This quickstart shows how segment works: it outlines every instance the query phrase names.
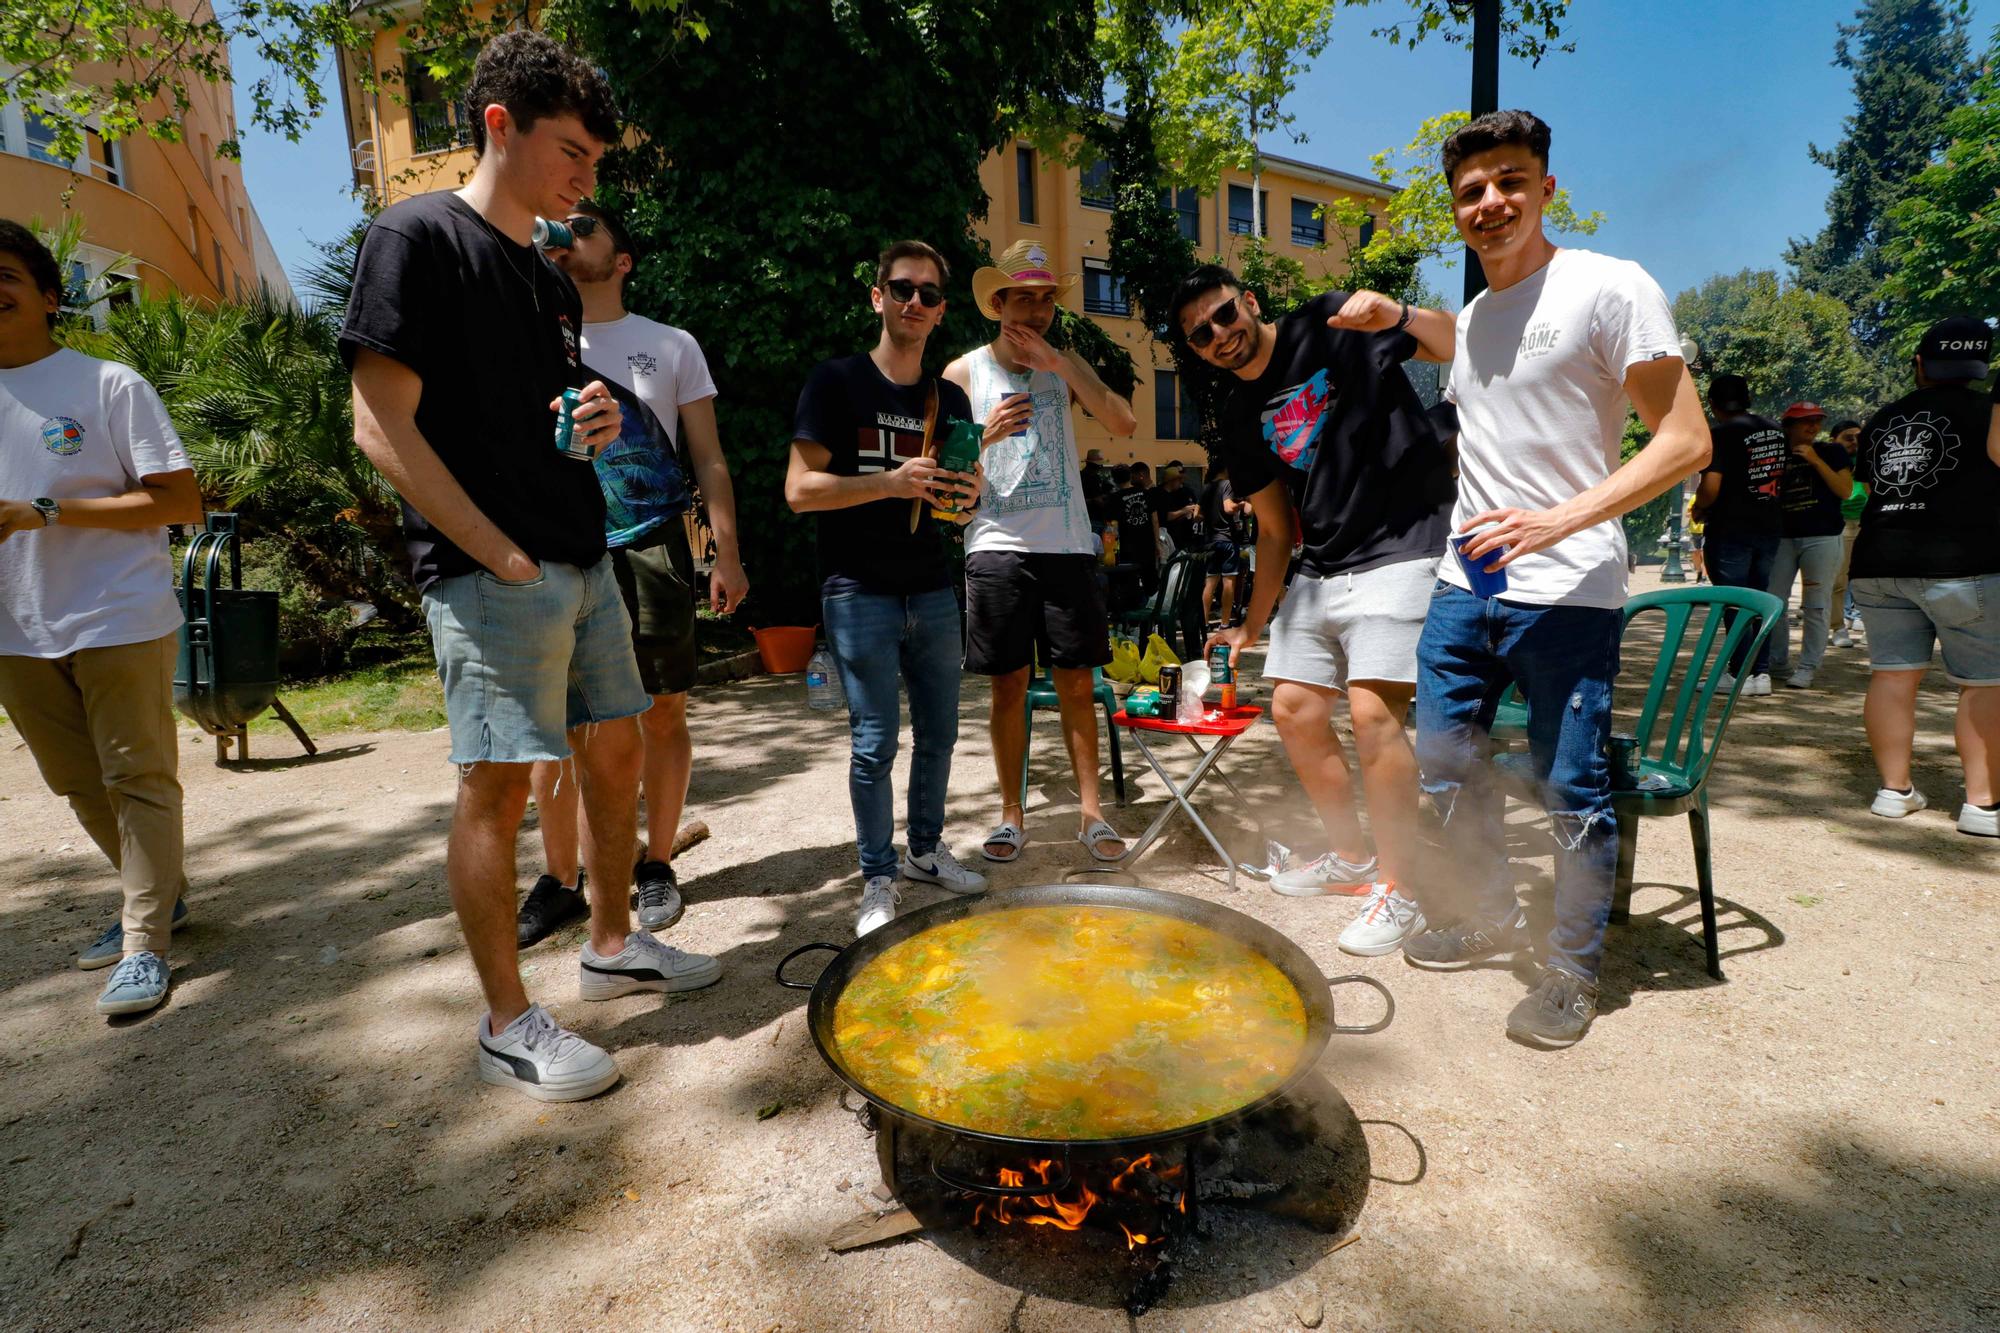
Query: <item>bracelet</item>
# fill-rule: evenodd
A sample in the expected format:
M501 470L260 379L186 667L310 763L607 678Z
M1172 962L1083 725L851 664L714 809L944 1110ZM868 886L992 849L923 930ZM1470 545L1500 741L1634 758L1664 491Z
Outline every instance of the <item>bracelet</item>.
M1399 332L1404 331L1410 322L1411 314L1411 308L1406 300L1401 305L1401 315L1393 330Z

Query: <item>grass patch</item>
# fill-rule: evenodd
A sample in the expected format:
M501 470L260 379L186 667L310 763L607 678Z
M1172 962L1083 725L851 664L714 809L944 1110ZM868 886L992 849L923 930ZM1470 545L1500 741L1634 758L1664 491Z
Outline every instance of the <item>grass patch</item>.
M345 674L313 681L285 683L280 689L280 698L314 739L330 734L361 731L427 731L445 725L444 700L434 661L427 652L367 666ZM278 717L268 710L249 725L252 735L290 734Z

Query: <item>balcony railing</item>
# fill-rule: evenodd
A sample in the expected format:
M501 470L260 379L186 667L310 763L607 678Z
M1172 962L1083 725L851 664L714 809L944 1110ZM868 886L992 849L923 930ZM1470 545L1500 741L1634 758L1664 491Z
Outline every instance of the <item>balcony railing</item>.
M418 154L449 150L453 148L471 146L469 122L450 104L418 103L411 106L413 128L414 150Z

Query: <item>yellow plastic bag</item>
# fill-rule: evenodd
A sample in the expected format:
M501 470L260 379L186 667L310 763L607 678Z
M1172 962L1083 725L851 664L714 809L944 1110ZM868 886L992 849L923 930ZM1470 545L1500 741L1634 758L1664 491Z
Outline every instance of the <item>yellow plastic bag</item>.
M1156 632L1149 636L1145 651L1139 662L1139 677L1147 683L1158 685L1161 665L1179 664L1180 660L1161 635Z
M1112 660L1102 671L1107 680L1136 684L1140 680L1141 660L1139 647L1133 640L1121 637L1113 637L1111 644Z

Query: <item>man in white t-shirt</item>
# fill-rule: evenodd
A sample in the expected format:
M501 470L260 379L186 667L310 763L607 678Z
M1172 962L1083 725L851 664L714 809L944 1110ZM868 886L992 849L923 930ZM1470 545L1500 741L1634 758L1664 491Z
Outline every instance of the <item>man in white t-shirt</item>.
M1618 852L1607 749L1627 575L1626 547L1619 516L1664 492L1709 457L1709 435L1665 296L1638 265L1581 250L1558 249L1542 232L1542 211L1554 193L1547 126L1528 112L1503 110L1474 120L1445 141L1442 158L1460 231L1492 284L1458 315L1450 383L1459 418L1459 491L1451 528L1464 536L1459 558L1443 561L1418 649L1417 750L1422 782L1456 863L1418 887L1431 930L1406 942L1405 957L1415 965L1451 969L1526 946L1525 929L1501 842L1500 799L1487 762L1488 734L1500 697L1512 683L1529 706L1532 761L1556 838L1555 917L1540 983L1508 1016L1508 1035L1530 1044L1562 1047L1582 1038L1595 1011L1598 966L1613 896ZM1620 443L1628 401L1655 438L1621 466Z
M552 256L577 287L583 307L581 346L585 365L635 398L645 411L620 396L626 420L620 441L597 455L597 475L607 497L607 551L633 626L633 646L652 707L639 716L644 749L645 849L636 862L631 900L641 929L656 931L672 926L684 912L670 858L690 783L693 750L687 724L687 694L697 674L694 569L684 518L696 484L706 504L716 551L709 583L711 606L720 615L735 609L748 589L738 545L732 483L719 441L715 410L716 390L701 349L692 334L625 310L622 290L638 259L636 247L615 213L585 199L566 220L575 242ZM579 854L578 785L561 762L535 763L532 775L546 868L518 911L519 944L533 944L569 920L587 916Z
M51 791L68 799L80 824L119 872L123 887L122 919L79 957L84 968L117 964L96 1005L109 1015L141 1012L162 1004L169 988L169 934L185 918L182 801L171 690L181 612L172 587L165 526L199 521L203 507L193 472L157 392L131 368L58 347L52 335L63 292L59 268L46 246L18 222L0 221L0 707L25 741Z
M1125 856L1126 844L1103 816L1098 787L1098 735L1092 671L1110 661L1107 614L1097 579L1097 551L1075 440L1072 404L1078 404L1117 437L1136 432L1134 411L1074 351L1058 350L1045 341L1062 295L1076 278L1056 273L1041 243L1022 240L973 275L975 303L999 328L993 341L954 360L943 374L967 392L975 420L1008 432L983 452L986 494L966 533L967 669L992 678L990 724L1003 816L981 849L989 861L1013 862L1025 846L1025 767L1027 744L1027 692L1037 653L1053 684L1080 799L1080 840L1095 860L1111 863Z

